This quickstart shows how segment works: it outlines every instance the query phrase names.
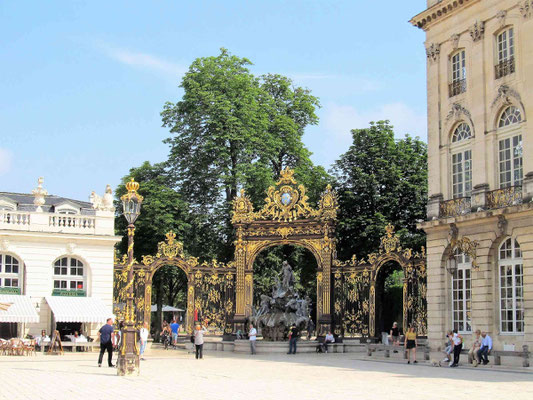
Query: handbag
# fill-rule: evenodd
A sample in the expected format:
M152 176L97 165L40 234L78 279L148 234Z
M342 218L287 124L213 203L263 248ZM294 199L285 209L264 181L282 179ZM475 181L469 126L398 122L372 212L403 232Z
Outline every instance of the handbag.
M191 343L194 343L194 336L191 335L190 338Z

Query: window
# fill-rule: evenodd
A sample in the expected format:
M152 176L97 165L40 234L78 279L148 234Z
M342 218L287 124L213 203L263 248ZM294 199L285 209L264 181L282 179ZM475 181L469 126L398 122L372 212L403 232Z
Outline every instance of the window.
M472 331L471 322L471 262L469 256L456 250L455 257L457 264L457 270L452 277L452 324L454 329L464 333Z
M463 147L461 142L465 141L471 138L471 130L468 124L464 123L460 123L456 128L452 136L452 188L453 198L468 197L471 195L472 183L472 158L471 149Z
M54 283L54 289L67 290L86 290L86 276L83 262L73 257L64 257L57 260L54 264L54 275L53 279Z
M466 91L466 62L465 51L461 50L453 55L451 58L451 81L449 89L449 97L455 96Z
M0 287L16 288L20 288L22 279L21 280L21 275L22 269L19 260L14 257L10 255L4 254L0 254Z
M500 291L501 333L524 333L524 327L523 269L521 248L516 240L509 237L501 246L499 250L499 269Z
M520 123L522 120L521 112L518 108L514 106L509 106L511 107L507 107L501 115L499 121L498 126L499 128L503 128L511 125Z
M521 186L523 177L522 143L522 135L518 135L499 140L499 170L500 188L504 188L512 186Z
M515 72L514 36L514 32L513 28L510 28L497 35L496 41L497 49L497 64L495 68L495 75L497 79Z

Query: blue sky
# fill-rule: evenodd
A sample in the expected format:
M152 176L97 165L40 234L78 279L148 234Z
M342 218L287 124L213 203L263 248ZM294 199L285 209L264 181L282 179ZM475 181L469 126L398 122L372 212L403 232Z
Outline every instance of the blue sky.
M252 61L254 74L279 73L293 78L296 84L309 88L321 100L320 123L306 131L304 141L313 154L313 161L328 168L350 146L350 129L366 127L369 121L387 118L395 125L398 137L408 133L426 140L426 106L424 33L410 25L407 20L425 8L426 1L300 0L176 1L92 1L0 2L0 191L28 192L35 188L38 176L44 176L46 189L51 193L86 201L92 189L102 194L107 183L115 187L130 168L145 161L158 162L166 158L169 148L161 141L170 134L161 126L160 112L166 101L178 101L182 94L178 87L181 76L196 57L217 55L221 46Z

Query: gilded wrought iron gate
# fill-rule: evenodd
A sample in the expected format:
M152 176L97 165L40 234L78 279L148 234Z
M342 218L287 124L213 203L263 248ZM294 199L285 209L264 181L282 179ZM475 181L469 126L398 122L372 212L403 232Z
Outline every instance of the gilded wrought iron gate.
M150 327L151 317L152 291L152 282L155 272L163 266L173 266L182 269L187 275L187 303L186 326L190 334L196 322L204 323L213 334L232 333L232 324L235 311L235 277L236 271L233 263L225 264L215 261L199 263L197 258L183 255L183 244L175 240L175 233L168 232L166 241L158 243L158 253L154 256L143 256L141 264L134 260L134 287L135 323L136 328L140 328L146 321ZM118 321L124 320L126 292L127 273L125 269L127 258L115 259L114 284L114 313Z
M376 330L376 315L378 314L376 296L376 290L380 278L379 273L381 268L388 262L396 262L402 269L404 277L403 282L403 327L414 326L417 333L422 336L427 335L426 262L424 250L420 253L414 252L410 249L401 249L398 236L394 234L393 225L387 225L386 234L381 240L379 252L370 254L366 259L358 260L354 257L348 261L342 262L335 259L333 269L334 292L333 290L334 308L333 328L336 335L343 337L375 337L381 333Z

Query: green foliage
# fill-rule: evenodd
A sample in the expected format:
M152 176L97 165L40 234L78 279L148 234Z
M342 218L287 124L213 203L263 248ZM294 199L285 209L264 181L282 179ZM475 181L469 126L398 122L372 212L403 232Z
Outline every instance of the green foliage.
M264 251L258 255L254 263L254 304L260 304L260 294L271 295L275 282L276 275L281 281L281 265L284 260L288 261L293 269L295 277L295 287L302 296L308 295L314 304L316 304L316 281L317 263L312 253L304 248L297 246L284 245L270 248Z
M284 166L294 168L299 179L310 184L310 198L316 200L330 178L322 167L314 167L310 159L310 154L301 141L305 127L318 121L315 111L320 102L306 89L295 87L290 79L280 75L267 74L257 79L249 70L250 61L230 54L226 49L222 49L217 57L198 58L193 62L180 85L184 91L183 98L176 103L166 103L162 112L163 126L170 128L172 136L166 140L171 149L167 165L168 170L184 199L188 201L191 211L209 220L213 239L223 244L218 254L220 260L227 261L232 257L233 230L230 222L231 202L235 197L239 188L244 188L258 209L263 203L266 189L275 182Z
M402 241L403 246L418 249L425 244L425 235L416 229L416 220L425 218L425 209L427 194L427 145L421 141L407 136L402 140L395 141L392 126L386 121L371 123L369 128L352 130L353 143L334 165L333 172L337 180L340 208L337 236L339 240L338 247L339 258L344 259L349 258L353 254L362 257L378 249L380 237L384 235L386 223L393 223Z

